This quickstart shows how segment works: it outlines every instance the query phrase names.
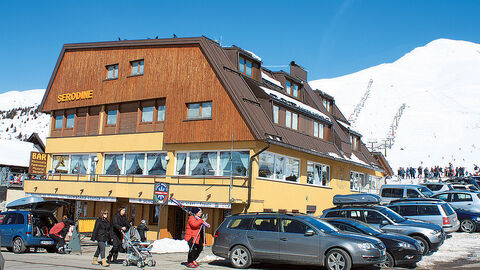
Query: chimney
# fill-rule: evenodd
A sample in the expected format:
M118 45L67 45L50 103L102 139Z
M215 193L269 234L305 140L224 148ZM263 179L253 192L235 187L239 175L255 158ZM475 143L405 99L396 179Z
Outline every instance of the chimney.
M290 64L290 75L297 77L302 80L305 81L307 81L307 71L302 67L296 64L295 61L291 61Z

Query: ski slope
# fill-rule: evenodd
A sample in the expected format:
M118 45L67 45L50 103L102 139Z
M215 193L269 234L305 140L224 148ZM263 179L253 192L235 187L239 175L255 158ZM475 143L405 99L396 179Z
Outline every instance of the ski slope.
M351 114L364 93L370 79L373 79L370 94L355 124L355 128L361 132L365 143L372 139L378 140L386 137L394 116L401 104L405 103L406 107L400 120L393 148L387 150L387 158L395 171L399 166L428 166L439 165L444 166L451 162L456 166L465 166L470 172L474 164L480 163L480 95L480 44L446 39L438 39L422 47L418 47L394 62L379 65L351 74L335 78L310 81L311 86L334 96L337 104L347 117Z

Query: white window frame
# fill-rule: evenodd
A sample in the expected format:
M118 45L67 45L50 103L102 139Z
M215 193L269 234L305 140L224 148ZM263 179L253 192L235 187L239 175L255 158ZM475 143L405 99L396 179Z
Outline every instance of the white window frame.
M56 154L52 154L51 160L51 164L50 169L52 172L52 174L75 175L70 173L71 169L71 156L78 155L87 155L89 156L87 169L87 173L85 174L80 174L82 175L86 175L90 174L92 158L95 158L97 155L97 153L54 153ZM62 173L55 173L53 168L54 162L54 156L68 156L69 158L67 168L67 172L66 174Z
M119 65L117 64L113 64L111 65L106 65L107 73L106 79L117 79L118 77ZM108 69L112 67L113 69L111 71L111 77L110 74L110 69Z
M258 176L258 171L257 169L257 178L261 179L265 179L278 181L290 183L298 183L300 182L301 172L301 159L289 156L276 153L267 151L265 151L261 153L264 154L269 154L273 155L273 161L274 159L273 168L275 171L275 163L277 159L277 156L282 157L285 159L283 167L283 179L281 179L275 178L275 172L272 174L273 178L267 177L262 177ZM298 167L298 178L294 181L290 181L286 180L286 173L285 175L287 160L285 160L289 158L299 161L298 162L299 166ZM259 163L259 167L258 169L260 168L260 161Z
M329 165L316 162L310 161L307 160L307 184L309 185L325 187L330 187L331 177L331 166ZM316 165L328 167L328 173L329 171L327 185L322 185L321 182L321 178L320 180L320 184L311 183L308 183L308 167L309 165L313 165L315 169L315 167Z
M215 149L209 149L205 150L201 150L181 151L176 151L175 153L174 172L173 171L174 176L186 176L195 178L195 177L199 178L218 177L231 177L228 175L220 175L220 153L223 152L248 152L250 157L250 150L248 149L233 149L233 151L230 149L219 149L221 150ZM190 161L190 153L197 153L200 152L216 152L217 154L217 162L214 175L190 175L190 169L189 165ZM178 154L186 154L185 163L185 174L177 174L177 166ZM248 167L247 170L247 175L245 176L232 176L235 177L248 177Z
M291 128L295 130L298 130L298 121L299 123L298 118L299 118L297 113L292 112L292 126Z
M144 60L142 59L140 60L131 61L131 76L139 75L143 75L144 73ZM136 72L134 72L134 71L136 67Z
M356 174L356 177L357 181L361 180L360 179L359 175L363 175L365 181L365 173L358 172L356 171L350 171L350 175L349 176L350 180L350 184L352 180L352 173ZM357 186L355 189L355 182L354 180L353 189L352 188L349 190L354 191L360 191L360 187L361 183L360 182L357 182Z
M273 105L273 120L275 124L279 124L279 106L275 105Z
M103 154L103 162L102 175L107 175L112 176L110 175L105 173L105 168L106 164L105 160L105 156L109 154L121 154L122 156L122 167L121 171L119 175L128 176L125 174L126 168L125 169L126 162L125 155L128 154L144 154L144 161L143 174L141 175L133 175L136 176L154 176L152 175L148 175L147 168L147 154L154 154L152 153L159 154L164 154L168 156L168 152L166 151L148 151L144 152L107 152ZM161 175L154 175L157 176L163 176Z

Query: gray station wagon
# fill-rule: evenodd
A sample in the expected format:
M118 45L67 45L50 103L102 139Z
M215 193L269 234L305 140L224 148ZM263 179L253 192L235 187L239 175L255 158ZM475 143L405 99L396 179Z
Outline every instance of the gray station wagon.
M256 262L263 262L303 264L323 266L333 270L349 270L352 266L363 265L372 265L386 262L386 251L385 246L379 239L369 236L341 231L327 222L307 215L294 214L259 213L257 214L240 214L227 217L215 233L215 239L212 250L215 255L229 259L232 265L237 268L246 268Z

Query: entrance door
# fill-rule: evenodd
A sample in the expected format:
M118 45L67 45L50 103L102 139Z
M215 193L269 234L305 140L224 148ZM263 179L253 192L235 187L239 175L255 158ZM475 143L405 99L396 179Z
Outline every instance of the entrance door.
M177 207L175 207L175 215L174 236L173 234L174 239L181 240L185 239L184 238L186 226L186 214L184 211Z

